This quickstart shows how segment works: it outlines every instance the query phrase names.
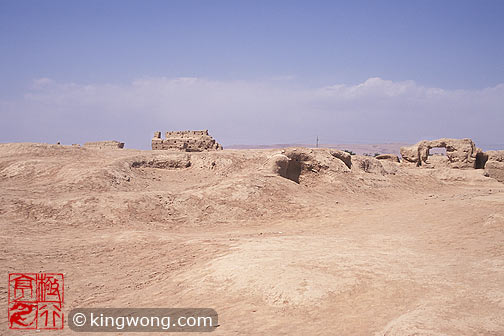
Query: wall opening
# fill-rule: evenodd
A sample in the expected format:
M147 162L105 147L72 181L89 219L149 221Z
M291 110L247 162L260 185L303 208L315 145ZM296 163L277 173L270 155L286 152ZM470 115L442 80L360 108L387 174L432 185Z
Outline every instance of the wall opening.
M289 160L287 167L286 175L286 179L287 178L297 183L299 183L299 178L301 174L301 162L299 158L298 157L294 157Z
M434 165L432 166L442 165L446 164L448 161L447 152L445 147L432 147L434 148L429 148L427 152L427 157L425 163L428 165Z
M475 167L473 168L478 169L484 169L485 167L485 165L488 159L488 155L480 152L476 154Z
M436 156L434 155L440 156L444 156L448 155L446 154L447 152L445 147L435 147L428 150L428 156Z

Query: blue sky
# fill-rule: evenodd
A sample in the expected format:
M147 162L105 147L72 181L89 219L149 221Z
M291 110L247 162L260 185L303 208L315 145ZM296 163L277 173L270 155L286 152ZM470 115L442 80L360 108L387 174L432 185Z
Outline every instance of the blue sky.
M421 137L471 137L486 144L504 143L501 133L504 120L504 1L176 1L0 1L0 110L5 120L0 127L0 141L77 142L115 137L131 147L147 148L152 131L158 130L207 128L224 144L310 141L319 134L323 142L416 142ZM472 113L488 123L485 128Z

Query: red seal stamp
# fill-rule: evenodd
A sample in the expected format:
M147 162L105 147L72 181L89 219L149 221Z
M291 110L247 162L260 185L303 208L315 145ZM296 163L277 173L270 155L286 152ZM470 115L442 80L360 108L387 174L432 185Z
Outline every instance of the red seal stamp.
M63 274L59 273L14 273L9 274L8 305L9 329L62 329L64 324L63 311L62 312L64 299L63 295L64 289L64 283Z

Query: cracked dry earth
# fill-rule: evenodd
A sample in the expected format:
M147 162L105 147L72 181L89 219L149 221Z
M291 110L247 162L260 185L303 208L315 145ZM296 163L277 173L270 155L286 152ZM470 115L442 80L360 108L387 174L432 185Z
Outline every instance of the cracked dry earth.
M265 161L280 150L228 150L204 153L177 153L131 150L100 150L41 144L1 144L0 149L0 186L1 264L0 299L6 307L8 272L60 272L65 274L65 313L76 307L208 307L219 312L219 326L214 335L504 335L504 184L483 176L482 170L460 170L405 168L397 164L389 164L385 170L365 171L356 166L344 172L331 168L302 172L298 183L264 171ZM0 335L30 334L8 329L6 308L0 317ZM73 335L65 320L65 330L36 334Z

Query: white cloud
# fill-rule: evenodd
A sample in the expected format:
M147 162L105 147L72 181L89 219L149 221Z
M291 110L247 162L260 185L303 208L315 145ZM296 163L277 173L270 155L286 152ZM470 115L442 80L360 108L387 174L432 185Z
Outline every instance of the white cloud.
M0 105L3 118L0 141L29 141L79 143L89 140L114 138L125 141L128 147L148 148L152 131L156 130L208 128L215 137L225 144L244 143L312 142L317 134L324 143L346 142L383 142L406 141L413 142L426 137L472 137L483 143L499 143L504 122L504 84L480 90L451 90L423 87L412 81L396 82L373 77L358 85L341 84L312 89L301 88L290 83L274 80L259 82L235 81L220 81L201 78L139 78L129 84L94 84L60 83L47 78L36 79L23 99L5 102Z
M33 88L35 89L39 89L52 84L55 82L52 79L48 78L39 78L34 80L33 81Z

